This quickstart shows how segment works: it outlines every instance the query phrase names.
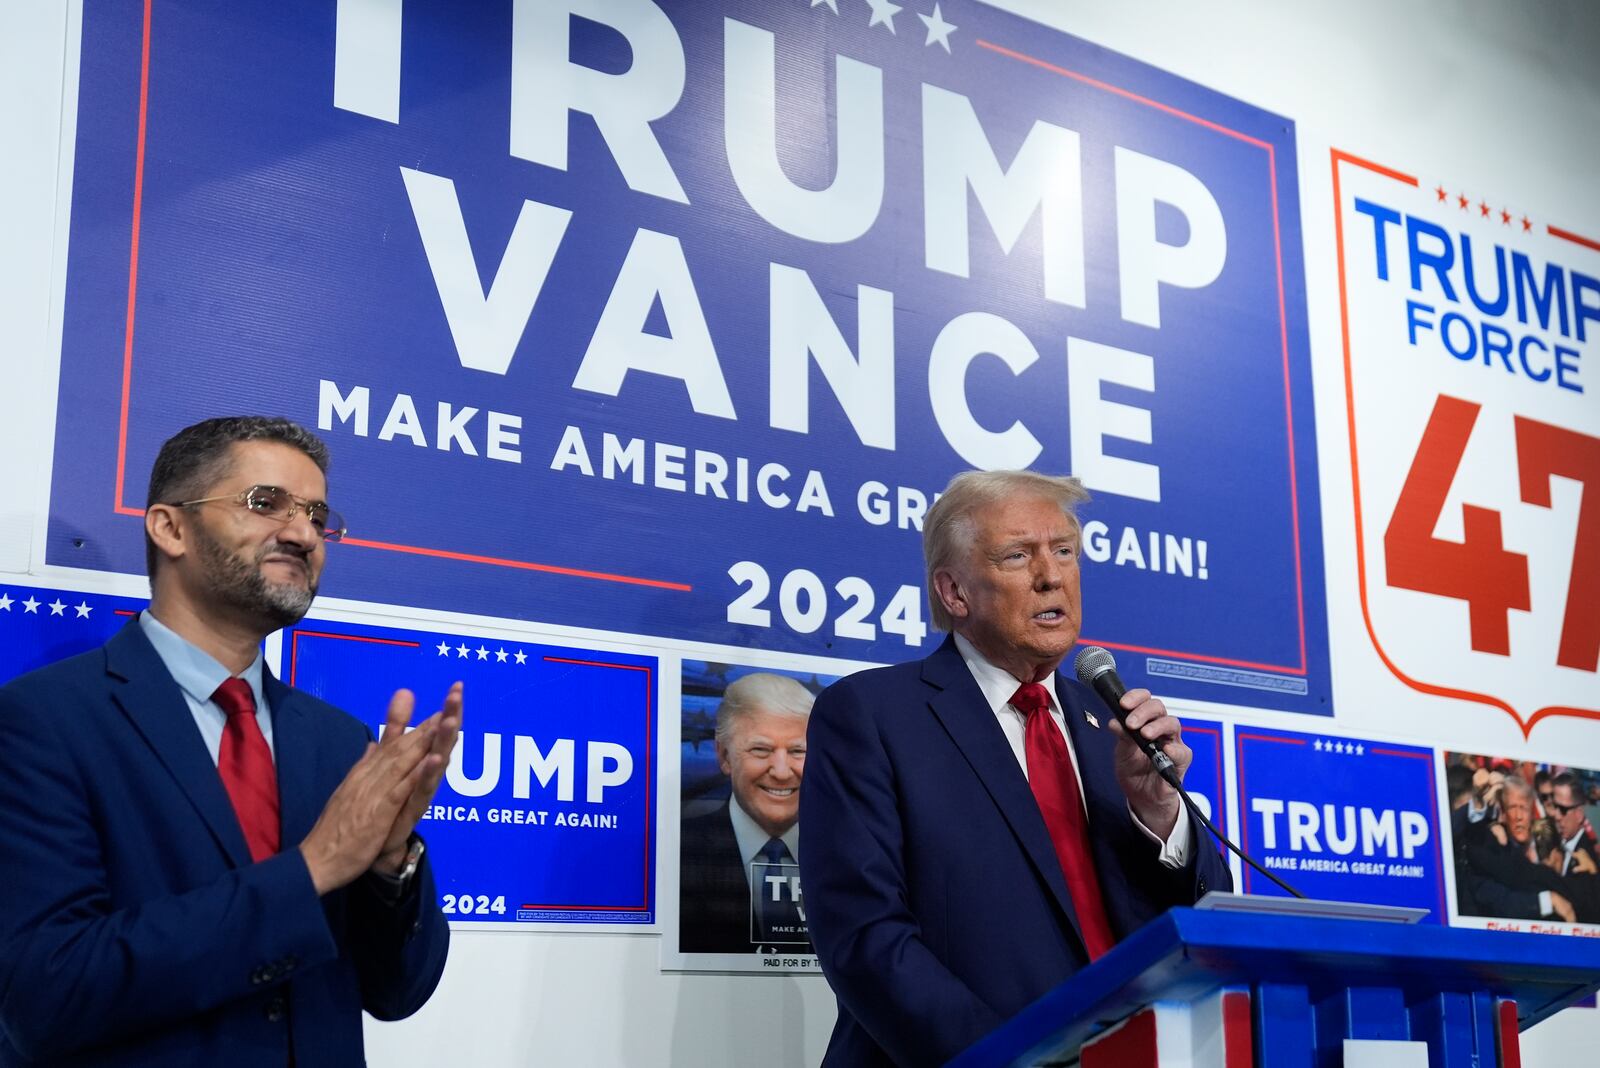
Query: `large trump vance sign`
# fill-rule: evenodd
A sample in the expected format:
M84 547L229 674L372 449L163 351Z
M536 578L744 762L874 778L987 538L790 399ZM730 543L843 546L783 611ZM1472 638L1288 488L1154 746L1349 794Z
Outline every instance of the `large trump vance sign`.
M1085 513L1086 637L1124 652L1124 674L1177 695L1325 713L1330 712L1293 129L1288 121L1115 54L974 4L847 0L663 3L635 0L235 2L224 19L185 0L87 4L83 24L50 562L133 572L140 566L138 473L176 427L223 410L278 410L319 428L334 447L333 494L353 525L327 589L341 597L876 661L929 651L918 544L921 515L956 469L1018 467L1079 474L1096 497Z

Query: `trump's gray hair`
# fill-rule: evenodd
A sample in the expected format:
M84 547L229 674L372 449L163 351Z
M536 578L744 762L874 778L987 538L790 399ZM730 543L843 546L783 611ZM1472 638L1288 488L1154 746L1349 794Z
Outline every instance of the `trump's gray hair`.
M953 629L953 620L938 597L934 577L939 571L948 569L971 548L976 528L973 518L977 512L1012 497L1032 497L1046 499L1058 505L1076 529L1080 527L1075 508L1089 499L1089 494L1077 477L1051 476L1023 470L997 470L993 471L968 471L956 475L926 514L922 529L928 600L932 625L937 629L948 632Z
M726 743L738 721L761 711L792 718L808 719L815 699L811 691L793 678L773 673L755 672L737 679L727 687L717 713L714 737L720 746Z

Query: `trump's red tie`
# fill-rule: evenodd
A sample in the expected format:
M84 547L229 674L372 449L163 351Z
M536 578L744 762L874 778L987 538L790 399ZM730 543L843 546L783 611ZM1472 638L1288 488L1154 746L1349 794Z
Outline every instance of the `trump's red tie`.
M1050 716L1048 693L1039 682L1020 685L1010 703L1025 715L1025 751L1029 783L1042 814L1064 875L1090 959L1097 959L1114 946L1115 939L1111 931L1095 869L1088 836L1087 819L1072 761L1062 734Z
M218 768L223 784L231 800L253 860L260 861L277 853L280 841L279 795L272 756L256 719L256 706L248 683L237 677L224 681L211 698L228 715L220 746Z

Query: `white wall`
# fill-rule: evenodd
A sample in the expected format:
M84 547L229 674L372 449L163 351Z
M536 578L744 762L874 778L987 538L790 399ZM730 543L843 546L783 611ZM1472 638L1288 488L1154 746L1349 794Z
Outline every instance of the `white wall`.
M1333 243L1330 146L1439 175L1469 175L1481 188L1506 190L1577 232L1600 235L1600 6L1587 0L1462 0L1452 3L1411 0L1211 0L1011 1L1000 5L1291 118L1297 125L1302 220L1318 424L1332 654L1341 726L1372 727L1389 707L1436 705L1442 717L1458 709L1404 689L1378 662L1361 624L1348 514L1349 483ZM833 1017L832 999L820 978L661 974L654 935L458 933L442 987L424 1011L405 1023L369 1027L369 1050L374 1063L652 1065L812 1064L819 1061ZM140 579L48 573L40 552L54 423L60 295L51 291L60 192L67 189L59 130L76 102L62 75L71 14L67 0L30 0L0 6L0 318L0 546L0 570L82 588L139 594ZM1600 723L1550 722L1527 743L1504 721L1467 711L1449 742L1469 749L1600 766ZM1526 1064L1587 1057L1600 1013L1576 1010L1524 1036Z

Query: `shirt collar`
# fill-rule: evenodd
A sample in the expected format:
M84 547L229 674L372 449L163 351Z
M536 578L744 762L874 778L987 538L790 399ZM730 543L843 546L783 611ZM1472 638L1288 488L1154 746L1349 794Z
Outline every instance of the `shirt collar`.
M191 699L200 704L208 703L219 686L231 676L230 672L211 656L165 625L146 610L139 615L141 628L172 677ZM264 667L262 654L258 648L256 657L239 675L250 687L258 710L266 707L262 687Z
M1010 706L1010 700L1022 683L1008 671L989 662L968 639L958 633L953 635L957 649L988 703L991 711L997 713ZM1056 674L1053 670L1040 684L1044 687L1048 696L1052 714L1059 716L1063 713L1056 694Z
M730 798L729 807L730 817L742 861L747 869L772 837L740 806L735 796ZM798 864L798 821L780 837Z

